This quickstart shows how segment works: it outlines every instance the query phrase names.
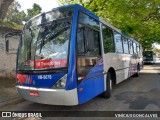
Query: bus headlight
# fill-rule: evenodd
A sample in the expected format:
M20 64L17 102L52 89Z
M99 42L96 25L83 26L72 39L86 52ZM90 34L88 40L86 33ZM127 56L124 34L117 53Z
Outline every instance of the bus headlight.
M65 89L67 77L67 74L65 75L61 78L54 84L52 88L57 89Z

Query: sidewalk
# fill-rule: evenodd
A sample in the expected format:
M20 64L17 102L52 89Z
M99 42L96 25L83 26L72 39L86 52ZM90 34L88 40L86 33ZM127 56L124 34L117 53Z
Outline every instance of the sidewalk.
M8 104L12 104L14 101L14 103L18 101L19 101L23 100L18 96L15 86L15 82L16 80L12 78L13 79L9 78L0 78L0 108Z

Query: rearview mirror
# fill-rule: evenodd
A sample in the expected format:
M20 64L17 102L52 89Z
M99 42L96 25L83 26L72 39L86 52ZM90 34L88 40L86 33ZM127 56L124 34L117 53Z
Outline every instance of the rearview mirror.
M9 40L6 40L6 53L10 52L9 51Z
M15 32L7 33L5 36L6 50L6 54L16 54L17 52L19 42L21 35L21 31L17 31L19 32Z

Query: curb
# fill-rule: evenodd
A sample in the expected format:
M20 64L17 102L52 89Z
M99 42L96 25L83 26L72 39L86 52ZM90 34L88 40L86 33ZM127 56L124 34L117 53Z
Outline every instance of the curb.
M13 99L6 101L0 103L0 108L2 108L6 106L15 104L20 103L26 101L24 99L20 98L17 98Z

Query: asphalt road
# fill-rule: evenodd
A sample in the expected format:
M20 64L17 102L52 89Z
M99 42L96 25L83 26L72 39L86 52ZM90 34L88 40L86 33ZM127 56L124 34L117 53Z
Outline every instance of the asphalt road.
M110 99L106 99L100 96L98 96L84 104L76 106L61 106L47 105L35 103L27 101L22 102L17 104L7 106L1 109L0 111L160 111L160 63L155 63L157 64L149 65L145 65L143 70L140 72L140 76L138 77L132 77L115 86L112 91L112 96ZM67 119L65 118L61 118L65 120ZM54 119L52 118L47 118L50 119Z

